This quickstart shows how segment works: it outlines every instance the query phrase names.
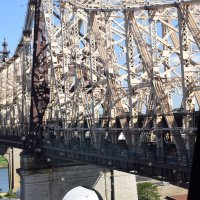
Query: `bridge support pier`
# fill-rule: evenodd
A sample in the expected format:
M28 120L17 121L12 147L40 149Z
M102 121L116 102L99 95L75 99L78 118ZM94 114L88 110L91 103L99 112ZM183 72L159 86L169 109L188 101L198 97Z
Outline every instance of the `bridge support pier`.
M16 168L17 170L20 166L20 155L21 149L13 148L7 148L1 147L0 151L0 155L2 155L7 159L8 163L8 172L9 186L9 190L17 191L20 187L19 175L16 172Z
M124 199L129 200L138 200L137 195L136 182L135 175L99 167L92 165L79 164L62 167L54 167L43 169L33 169L30 163L25 165L25 169L22 168L18 170L21 180L21 200L56 200L62 200L65 195L72 189L79 186L85 187L89 189L95 190L98 194L101 200L120 200ZM31 158L28 159L31 163ZM28 165L31 168L27 169ZM27 160L25 157L26 161L23 163L25 164Z

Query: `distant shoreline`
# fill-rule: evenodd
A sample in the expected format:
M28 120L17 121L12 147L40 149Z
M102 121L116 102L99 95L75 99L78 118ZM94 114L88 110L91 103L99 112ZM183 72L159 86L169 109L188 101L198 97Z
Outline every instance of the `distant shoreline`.
M8 164L7 166L3 165L0 165L0 169L4 169L5 167L5 169L8 168Z

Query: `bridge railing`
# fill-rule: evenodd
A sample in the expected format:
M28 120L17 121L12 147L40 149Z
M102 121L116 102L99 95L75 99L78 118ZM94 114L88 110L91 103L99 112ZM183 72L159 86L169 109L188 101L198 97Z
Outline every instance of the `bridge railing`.
M22 149L23 147L22 142L23 138L22 137L18 135L14 135L4 134L5 135L1 134L0 135L0 147L1 145L3 146L10 147L14 147Z
M179 151L181 152L167 150L164 148L150 148L147 146L128 146L128 148L123 148L116 144L109 144L105 145L105 144L92 145L91 143L80 141L74 141L74 140L62 142L58 141L52 143L48 142L48 143L43 145L45 153L49 154L53 156L66 157L71 153L75 152L80 155L92 155L96 157L106 157L110 158L111 157L119 160L122 159L128 160L132 162L143 161L151 164L154 163L160 164L159 163L173 166L186 167L190 170L192 160L191 156L192 152L186 151Z

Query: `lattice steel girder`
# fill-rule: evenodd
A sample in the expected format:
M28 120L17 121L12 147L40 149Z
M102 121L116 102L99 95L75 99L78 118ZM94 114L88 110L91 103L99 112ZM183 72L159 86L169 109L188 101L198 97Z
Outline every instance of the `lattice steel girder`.
M0 122L2 129L1 128L2 133L7 134L12 134L15 132L17 135L20 131L18 130L25 125L24 122L22 126L22 122L26 120L26 122L28 118L26 118L30 108L30 104L28 101L27 95L26 97L27 101L26 101L28 109L23 111L22 106L23 108L23 105L22 98L27 91L28 85L28 81L24 82L22 81L22 77L21 75L24 62L28 60L27 59L23 60L28 54L27 55L28 52L23 51L24 44L23 43L23 39L21 44L22 44L18 49L18 56L15 56L10 59L9 62L5 63L4 67L2 68L1 69L1 74L0 72L2 82L1 83L1 89L0 94L1 98L0 100L2 107L0 113ZM30 71L30 66L27 61L26 66ZM29 53L29 59L30 57L30 51ZM27 128L27 123L26 126Z
M199 22L200 14L198 10L200 4L196 1L179 2L170 1L164 3L152 1L147 5L142 1L81 1L69 1L43 0L41 6L30 7L26 21L25 32L30 32L33 16L33 9L37 10L35 32L39 39L34 38L33 81L33 94L31 113L35 113L31 117L32 122L31 131L38 131L40 125L46 123L50 120L54 120L52 126L57 135L61 129L68 137L77 136L83 140L88 130L93 142L100 143L104 139L110 137L113 143L117 142L119 134L123 132L128 145L136 145L142 141L141 137L149 132L156 136L159 141L161 131L173 133L178 149L186 149L180 133L190 132L192 134L196 131L188 124L180 130L176 122L172 108L176 102L175 108L179 108L182 101L186 103L185 109L188 113L194 101L194 93L199 104L200 73L199 46ZM6 105L12 101L18 102L16 108L6 107L1 110L1 119L6 118L11 122L12 116L17 115L15 121L21 122L22 96L28 93L28 77L30 73L23 71L29 57L25 43L21 39L22 45L18 47L16 53L19 57L12 66L2 69L2 86L0 92L2 105ZM21 73L26 81L22 88L22 84L16 79ZM44 79L46 91L40 93L39 88ZM138 118L140 114L144 114L143 124ZM48 104L49 94L49 84L51 88L50 104ZM30 112L26 105L24 109L26 115ZM180 94L179 101L172 96ZM163 124L162 113L168 125ZM10 76L6 81L7 68ZM182 29L187 28L187 37ZM182 44L185 36L187 42ZM25 95L27 101L30 96ZM184 22L184 26L178 26ZM185 83L188 79L190 84ZM193 102L189 101L191 96Z
M120 73L115 69L113 69L113 64L115 61L113 49L112 38L112 36L108 35L113 33L111 33L110 25L104 24L108 26L106 27L105 28L105 32L110 33L105 35L106 39L106 41L103 35L99 34L100 21L98 24L96 17L97 16L94 16L93 25L93 30L95 35L98 35L99 38L96 42L96 43L98 50L100 56L103 61L105 69L106 79L108 85L107 86L107 95L104 107L106 107L105 111L105 113L106 111L108 116L113 117L124 115L124 109L125 109L121 101L122 100L117 100L118 94L118 89L119 91L118 85L112 80L115 76L115 74ZM113 108L116 113L112 113L112 108ZM122 123L121 121L121 125L124 126ZM103 43L102 39L103 40L105 41ZM106 49L107 51L104 50Z
M161 150L169 141L174 147L174 141L178 150L187 150L178 159L183 158L183 160L190 159L197 131L196 124L200 101L200 57L199 40L200 2L192 1L166 5L159 4L145 7L141 5L136 8L129 8L125 7L132 1L123 1L125 6L120 3L116 9L114 4L100 9L94 6L95 1L85 1L86 7L82 9L78 4L74 7L71 1L44 0L39 11L42 16L39 21L39 30L35 29L35 34L41 38L34 40L35 49L33 69L34 83L33 88L36 92L34 101L44 101L46 107L42 108L35 104L35 109L29 110L30 96L28 86L31 65L28 61L32 52L29 50L30 41L21 40L16 52L16 57L9 60L0 70L0 113L1 133L6 134L20 133L21 127L18 125L28 120L29 112L35 111L32 131L38 131L40 125L46 128L44 132L48 134L48 140L51 136L64 138L69 141L75 139L80 145L91 142L92 149L102 152L102 148L97 148L111 143L115 154L123 153L125 148L130 156L147 141L153 141L157 148L154 155L159 155L159 158L163 158ZM51 86L51 102L47 107L48 92L41 92L37 89L43 80ZM32 17L32 13L26 20L26 29L30 29ZM72 141L72 147L77 148L76 144ZM121 150L120 142L125 143ZM25 30L24 33L30 33L30 30ZM45 63L50 67L48 71ZM130 14L134 10L134 15ZM48 43L48 48L44 45ZM23 114L25 119L21 119ZM25 104L23 113L23 104ZM44 47L44 51L40 51Z
M38 133L39 133L42 128L42 122L45 111L49 102L49 96L48 77L47 75L48 71L47 54L47 50L48 46L46 42L45 35L45 26L44 21L45 23L43 12L42 14L41 0L36 0L35 3L35 17L34 34L33 55L32 81L31 98L30 119L30 130L29 130L31 134Z
M189 11L189 6L183 5L185 4L180 4L179 7L180 17L187 25L196 43L196 44L200 50L200 29L191 12L190 13L191 8ZM195 95L197 99L197 101L199 101L199 97L197 93L195 93Z
M129 11L148 10L154 10L166 8L176 7L181 3L187 5L192 5L200 2L197 0L186 0L181 2L181 1L172 0L159 2L157 1L152 0L150 1L140 0L136 1L138 0L120 1L122 0L116 1L109 1L97 0L93 1L89 0L81 0L83 1L75 0L70 0L69 3L71 5L77 9L82 9L86 11L99 11L103 12L122 11Z
M197 24L197 23L188 8L189 8L189 5L180 4L178 8L180 11L181 18L184 19L185 23L187 24L194 39L196 43L196 44L200 50L200 29Z
M150 78L156 95L161 108L164 114L169 114L165 116L166 121L168 125L168 127L172 128L172 127L176 126L176 123L172 112L172 108L170 106L168 101L168 97L165 93L162 83L162 81L159 75L154 75L153 72L153 68L154 64L150 54L149 53L146 48L146 45L142 37L136 21L134 15L131 13L128 14L130 20L132 21L132 28L134 36L134 38L140 53L142 57L143 63L144 61L144 66L146 69ZM179 150L185 148L184 142L181 136L182 135L177 135L173 134L174 137L176 145Z
M74 28L73 24L72 23L68 23L71 24L68 29L70 33L70 30ZM94 78L96 76L96 72L97 74L98 72L94 70L92 74ZM86 43L84 50L83 48L83 53L86 52L87 52L87 45ZM84 39L85 40L86 38L86 42L87 42L87 38L85 37L89 37L87 36L82 36L80 37ZM62 38L64 39L63 41L65 44L68 39L68 38L65 37L66 38ZM81 12L78 12L74 14L78 15L76 16L79 17L80 13ZM88 66L87 65L87 60L84 64L87 66L85 67L90 67ZM87 80L88 78L87 82L90 78L89 77L91 76L87 75ZM86 18L87 17L82 17L80 18L85 20ZM69 44L72 38L70 39L69 37L69 42L68 42ZM78 71L77 70L73 70L75 71L79 73L79 68ZM86 74L88 73L83 72ZM66 81L67 83L68 78ZM72 54L72 52L69 53ZM78 59L77 62L79 62ZM76 86L77 88L77 83ZM80 88L80 83L79 86ZM74 104L73 102L72 104ZM66 5L65 6L66 8ZM86 33L87 35L87 32Z

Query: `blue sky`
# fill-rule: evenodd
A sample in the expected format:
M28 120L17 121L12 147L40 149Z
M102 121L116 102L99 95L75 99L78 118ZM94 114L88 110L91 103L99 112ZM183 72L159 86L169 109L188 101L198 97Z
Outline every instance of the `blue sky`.
M11 52L10 56L12 56L14 53L18 43L21 37L22 32L24 23L28 0L9 0L11 1L5 0L1 0L0 5L0 44L2 44L4 38L6 38L7 41L9 46L9 49ZM0 50L2 50L2 46L0 46Z

